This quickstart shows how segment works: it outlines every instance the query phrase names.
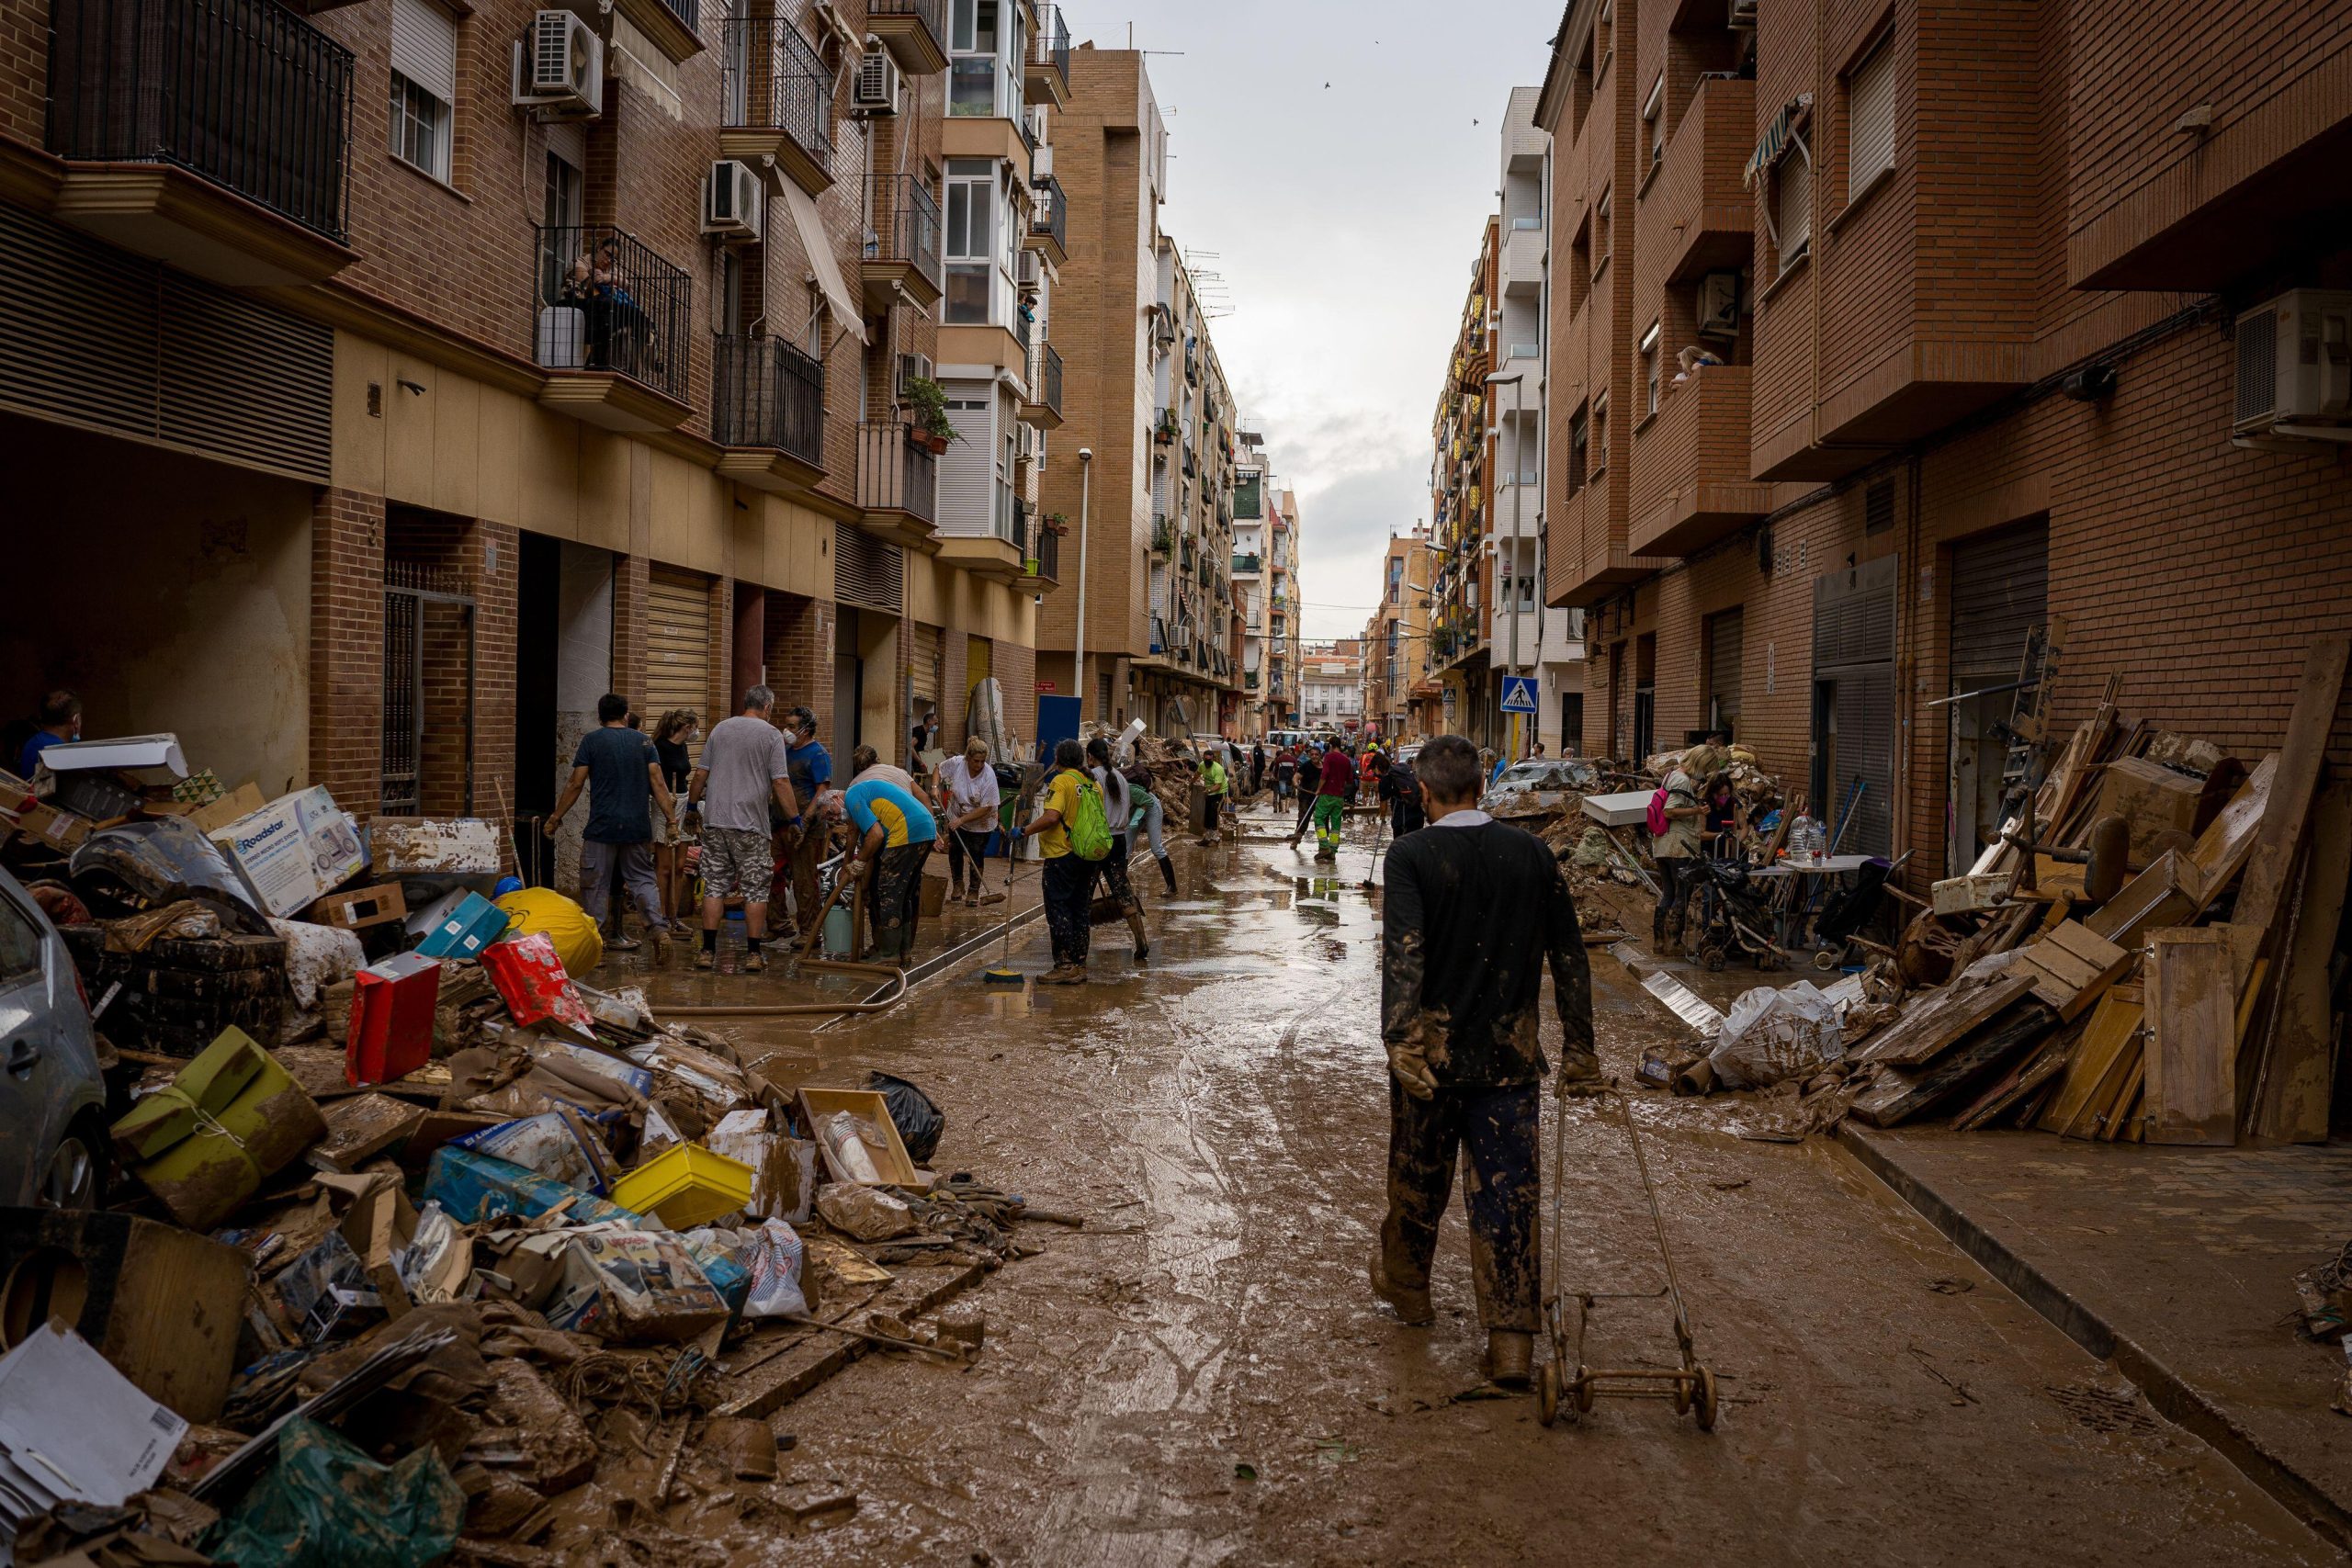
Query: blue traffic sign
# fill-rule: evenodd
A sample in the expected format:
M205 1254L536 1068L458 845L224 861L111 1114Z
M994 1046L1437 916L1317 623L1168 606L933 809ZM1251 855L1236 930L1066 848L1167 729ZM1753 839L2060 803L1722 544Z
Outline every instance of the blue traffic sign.
M1535 714L1538 710L1536 679L1531 676L1506 676L1503 684L1500 710L1505 713Z

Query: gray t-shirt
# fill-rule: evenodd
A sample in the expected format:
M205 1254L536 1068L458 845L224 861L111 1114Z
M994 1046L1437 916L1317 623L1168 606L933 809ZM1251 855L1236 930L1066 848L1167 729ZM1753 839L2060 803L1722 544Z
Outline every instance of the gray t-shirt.
M711 728L704 743L699 765L708 773L701 810L707 827L763 832L768 829L773 781L788 777L788 754L782 732L767 720L745 714L726 719Z

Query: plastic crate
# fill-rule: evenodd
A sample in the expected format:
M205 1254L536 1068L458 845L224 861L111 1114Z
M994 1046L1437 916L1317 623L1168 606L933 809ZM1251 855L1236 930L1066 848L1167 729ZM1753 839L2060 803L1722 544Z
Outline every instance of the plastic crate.
M673 1229L684 1230L705 1224L743 1208L751 1201L756 1172L749 1166L697 1145L681 1144L671 1148L614 1183L613 1201L639 1213L652 1213Z

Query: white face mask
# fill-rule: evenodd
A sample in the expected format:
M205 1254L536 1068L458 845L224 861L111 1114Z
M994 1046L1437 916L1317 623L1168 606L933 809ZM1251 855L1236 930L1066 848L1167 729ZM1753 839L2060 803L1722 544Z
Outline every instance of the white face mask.
M787 728L781 731L784 742L788 748L797 746L798 742L797 735L793 730Z

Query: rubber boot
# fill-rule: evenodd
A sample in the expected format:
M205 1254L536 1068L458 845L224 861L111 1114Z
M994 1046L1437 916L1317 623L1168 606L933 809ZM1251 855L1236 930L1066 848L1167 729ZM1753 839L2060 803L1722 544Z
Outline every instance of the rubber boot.
M1125 911L1125 918L1134 942L1134 957L1139 962L1148 959L1149 946L1145 920L1140 910L1130 906Z
M1164 856L1157 858L1157 863L1169 897L1172 898L1177 895L1177 886L1176 875L1170 860Z
M1387 1270L1380 1245L1375 1242L1371 1257L1368 1273L1374 1293L1396 1310L1401 1322L1409 1326L1424 1326L1433 1322L1433 1309L1427 1285L1414 1288L1397 1284Z
M1500 1387L1523 1388L1531 1382L1533 1336L1529 1333L1493 1329L1488 1335L1487 1360L1489 1379Z

